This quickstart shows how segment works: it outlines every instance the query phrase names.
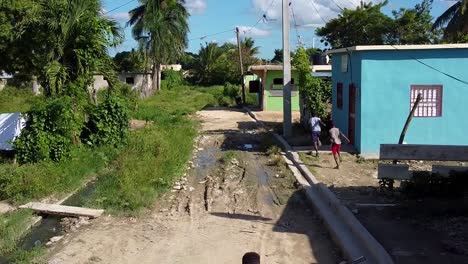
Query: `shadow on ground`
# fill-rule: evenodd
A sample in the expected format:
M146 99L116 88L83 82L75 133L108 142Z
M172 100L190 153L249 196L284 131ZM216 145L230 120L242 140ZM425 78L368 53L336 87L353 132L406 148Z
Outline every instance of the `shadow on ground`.
M296 190L291 196L284 207L280 216L274 223L270 221L274 219L267 218L254 214L238 214L216 213L211 213L212 215L231 219L237 219L254 222L259 222L272 225L271 230L275 233L289 233L307 236L312 254L317 261L312 263L321 263L325 264L334 263L339 259L341 259L338 251L328 235L328 232L321 222L319 217L313 209L312 205L308 203L303 190ZM278 248L277 251L281 252L283 248ZM294 254L294 252L287 252L287 254ZM330 252L333 252L333 256L330 256Z
M459 264L468 263L468 224L468 199L464 198L430 197L409 197L398 188L391 192L381 192L378 188L369 186L335 187L329 186L330 190L338 197L340 201L352 211L356 217L387 251L397 264L411 264L415 263L438 264L442 263L453 264Z

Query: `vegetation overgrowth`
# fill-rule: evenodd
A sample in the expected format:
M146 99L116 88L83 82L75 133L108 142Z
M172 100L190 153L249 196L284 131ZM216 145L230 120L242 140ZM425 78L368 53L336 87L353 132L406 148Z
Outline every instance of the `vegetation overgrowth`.
M0 92L0 113L11 113L26 112L30 110L32 105L41 100L41 96L36 96L32 93L30 89L20 89L11 86L7 86L2 90Z
M157 197L171 186L173 181L182 174L193 150L194 139L197 134L197 123L189 116L208 105L216 105L217 102L213 95L199 90L211 88L198 88L182 87L171 90L162 90L156 95L141 102L136 112L132 113L132 118L148 121L148 126L141 130L131 132L127 145L113 164L110 170L99 179L95 192L89 202L94 205L108 209L115 212L136 213L142 208L151 207Z

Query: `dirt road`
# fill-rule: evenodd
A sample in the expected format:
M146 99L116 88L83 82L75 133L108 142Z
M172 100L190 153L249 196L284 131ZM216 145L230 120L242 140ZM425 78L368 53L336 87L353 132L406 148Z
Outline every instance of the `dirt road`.
M268 137L245 113L235 111L217 110L208 110L197 113L202 122L202 135L197 139L198 150L190 164L190 168L185 177L175 184L172 191L158 200L154 210L146 216L136 219L105 217L74 233L68 235L48 254L49 263L139 263L240 263L244 253L254 251L261 255L262 263L339 263L340 259L324 228L309 205L305 204L302 193L295 188L295 180L273 154L269 156L264 152L272 144Z

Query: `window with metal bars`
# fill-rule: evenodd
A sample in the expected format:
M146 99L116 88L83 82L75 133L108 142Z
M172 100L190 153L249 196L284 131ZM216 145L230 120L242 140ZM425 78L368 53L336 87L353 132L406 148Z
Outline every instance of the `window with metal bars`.
M410 93L410 110L412 109L417 98L420 93L422 97L421 100L415 112L414 117L438 117L442 116L442 105L443 85L412 85Z

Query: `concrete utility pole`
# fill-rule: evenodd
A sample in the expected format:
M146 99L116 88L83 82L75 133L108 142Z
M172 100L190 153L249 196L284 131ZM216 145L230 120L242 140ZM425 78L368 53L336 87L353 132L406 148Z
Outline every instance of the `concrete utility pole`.
M284 84L283 93L283 135L286 139L292 136L292 125L291 102L291 69L290 46L290 28L289 5L289 0L282 0L282 16L283 20L282 24L283 34L283 86Z
M236 27L237 45L238 43L239 58L241 74L242 95L242 103L245 104L245 96L246 98L245 91L245 87L244 72L243 67L242 52L240 38L240 32L238 27Z

